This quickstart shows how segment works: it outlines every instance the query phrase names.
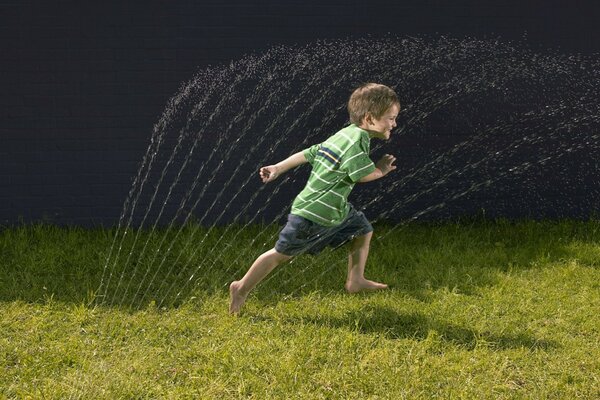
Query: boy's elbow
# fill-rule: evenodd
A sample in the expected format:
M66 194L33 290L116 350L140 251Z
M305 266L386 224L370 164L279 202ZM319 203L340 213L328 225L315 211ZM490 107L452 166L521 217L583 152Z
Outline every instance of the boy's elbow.
M378 169L375 169L373 172L363 177L356 182L361 183L363 183L370 182L377 179L381 178L383 176L382 172Z
M365 183L370 182L377 179L377 177L376 176L368 175L358 180L357 183Z

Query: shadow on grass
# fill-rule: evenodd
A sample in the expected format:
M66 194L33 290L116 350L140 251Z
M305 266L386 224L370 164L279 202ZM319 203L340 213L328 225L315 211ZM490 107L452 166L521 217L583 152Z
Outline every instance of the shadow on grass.
M301 321L311 323L318 326L353 331L368 335L381 335L390 340L405 339L414 339L429 342L434 350L438 344L451 344L470 350L483 346L498 350L525 348L532 350L547 350L559 348L559 344L555 341L537 338L523 332L511 334L507 333L499 334L491 332L484 332L429 317L419 313L402 314L389 307L376 306L368 305L357 311L351 311L340 317L334 317L327 315L294 317L285 320L291 324L296 324Z
M64 302L87 303L96 295L101 281L109 282L106 292L109 303L137 310L155 302L167 307L175 307L193 297L226 294L228 282L241 277L261 251L256 245L268 241L278 231L276 226L262 234L259 226L235 237L236 227L229 231L224 243L219 241L225 229L217 229L200 241L195 240L191 232L185 232L173 242L173 249L166 258L154 259L163 237L162 231L152 235L143 231L137 247L132 242L133 231L123 244L123 249L137 249L129 261L129 251L124 250L116 266L106 262L116 232L103 229L92 230L61 228L52 226L26 226L0 231L0 250L3 256L0 272L0 301L14 301L37 302L49 298ZM426 301L428 291L440 288L455 289L467 295L477 292L479 288L495 285L500 274L512 271L552 267L555 262L576 259L583 265L595 268L600 264L600 222L554 221L482 221L470 223L411 224L398 227L378 226L367 268L370 277L390 284L398 290ZM324 293L341 290L346 271L346 249L340 249L330 253L324 252L317 257L303 256L296 259L296 265L280 266L275 277L257 289L258 297L298 297L316 291ZM226 246L230 241L235 242L235 246Z

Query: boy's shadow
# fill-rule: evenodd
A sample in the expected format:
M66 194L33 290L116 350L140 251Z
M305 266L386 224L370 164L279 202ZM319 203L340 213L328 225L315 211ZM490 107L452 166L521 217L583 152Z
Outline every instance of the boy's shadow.
M369 335L376 334L392 340L407 339L427 340L432 342L452 344L471 350L479 346L484 346L497 349L508 349L521 348L546 350L560 347L558 343L554 341L534 337L523 332L498 334L493 332L481 331L440 320L415 312L407 314L402 314L390 307L366 305L359 310L354 310L338 317L324 315L308 316L296 316L288 318L285 321L297 326L298 322L311 323L319 326L354 331Z

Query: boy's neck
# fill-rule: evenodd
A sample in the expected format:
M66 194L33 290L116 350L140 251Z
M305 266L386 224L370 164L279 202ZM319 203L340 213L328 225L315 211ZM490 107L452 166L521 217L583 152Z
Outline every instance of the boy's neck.
M361 125L356 125L358 128L368 133L369 138L372 139L375 135L376 134L365 127L363 126L366 124L359 124Z

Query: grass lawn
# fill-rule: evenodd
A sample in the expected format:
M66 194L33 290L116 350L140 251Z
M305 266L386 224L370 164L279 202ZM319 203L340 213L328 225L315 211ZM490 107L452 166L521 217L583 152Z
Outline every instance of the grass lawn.
M43 225L2 229L0 242L0 398L79 398L94 399L137 398L426 399L438 398L491 399L600 399L600 221L480 222L413 224L397 227L377 226L367 269L367 277L390 284L390 290L348 296L343 290L346 267L346 249L327 250L318 256L301 256L279 269L251 294L240 317L229 316L227 283L242 276L257 255L272 246L279 227L225 227L209 229L191 225L179 231L130 231L125 237L115 230L64 228Z

